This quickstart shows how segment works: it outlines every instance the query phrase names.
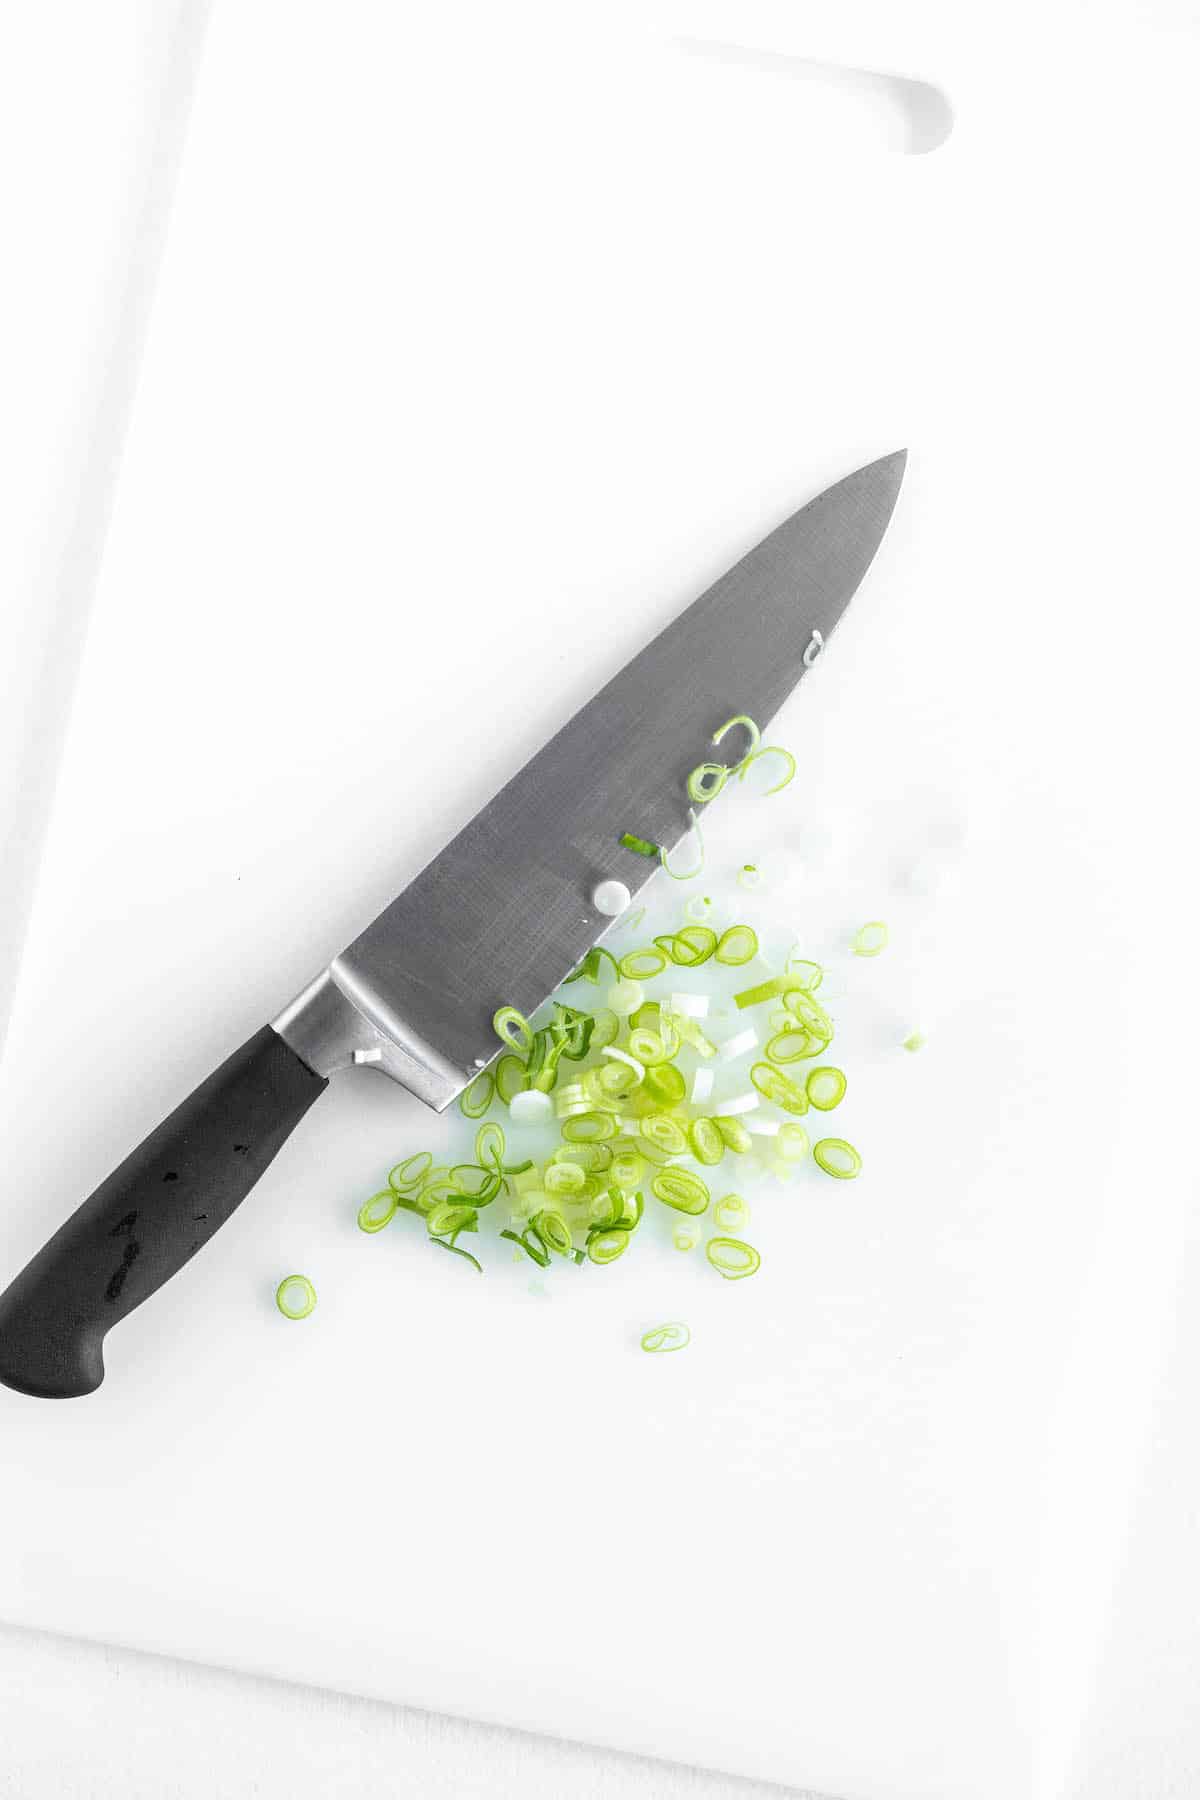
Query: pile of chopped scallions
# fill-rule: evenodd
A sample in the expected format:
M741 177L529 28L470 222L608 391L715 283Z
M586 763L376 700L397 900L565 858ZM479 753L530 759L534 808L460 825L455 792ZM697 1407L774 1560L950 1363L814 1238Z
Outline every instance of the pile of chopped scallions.
M847 1092L847 1076L829 1057L835 1026L819 995L825 970L795 947L772 962L764 954L755 924L736 919L718 928L713 900L694 894L673 926L634 943L647 908L627 909L613 929L617 947L597 943L532 1019L502 1005L492 1021L502 1049L460 1095L459 1112L478 1127L461 1160L437 1162L429 1149L410 1154L390 1170L385 1187L362 1203L357 1220L364 1233L378 1233L402 1212L421 1219L430 1243L482 1270L471 1249L490 1220L518 1262L606 1266L627 1254L650 1209L676 1215L670 1239L681 1252L703 1245L707 1262L724 1280L741 1280L759 1271L761 1255L745 1237L751 1210L737 1189L753 1168L786 1181L806 1162L837 1181L853 1180L863 1168L859 1153L847 1139L813 1132L814 1118L838 1108ZM761 758L779 760L773 793L790 783L797 765L788 751L763 745L755 722L740 715L719 728L714 744L738 728L747 734L740 762L700 764L686 780L698 858L695 868L677 869L664 848L632 828L618 839L625 849L659 861L666 875L685 881L703 868L704 850L695 812ZM640 1342L646 1351L674 1350L689 1342L688 1326L676 1322L647 1332ZM886 925L874 920L857 931L848 948L857 956L876 956L887 943ZM761 872L746 862L735 876L738 889L757 890ZM924 1041L914 1032L904 1046L914 1050Z

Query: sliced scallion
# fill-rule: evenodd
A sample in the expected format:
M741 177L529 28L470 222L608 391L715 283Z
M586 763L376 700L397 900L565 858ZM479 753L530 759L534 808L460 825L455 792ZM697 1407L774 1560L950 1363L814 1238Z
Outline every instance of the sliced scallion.
M641 982L652 978L661 972L666 965L666 959L662 952L655 948L642 948L628 952L620 960L620 968L623 976L634 981Z
M691 1171L681 1168L661 1169L651 1180L651 1192L662 1202L677 1211L694 1216L702 1216L708 1205L710 1196L709 1190L703 1181Z
M310 1316L317 1303L316 1290L309 1278L301 1274L293 1274L284 1278L278 1285L275 1295L276 1306L281 1314L290 1320L300 1320Z
M885 922L876 920L866 923L857 930L851 944L852 953L861 957L874 957L881 953L888 943L888 928Z
M731 1193L715 1203L713 1210L713 1219L722 1232L731 1233L744 1230L750 1219L750 1210L745 1200L739 1194Z
M843 1139L828 1138L818 1141L813 1147L813 1156L819 1167L826 1173L838 1179L853 1179L860 1173L862 1165L861 1157L855 1148Z
M498 1009L493 1017L493 1029L502 1042L514 1050L527 1056L533 1045L533 1032L528 1020L516 1008L505 1006Z
M418 1188L427 1177L433 1165L432 1152L422 1151L408 1157L393 1167L388 1176L389 1185L397 1193L404 1194Z
M676 1251L687 1252L696 1248L700 1241L701 1233L699 1227L680 1224L674 1229L672 1240Z
M729 768L723 764L706 762L699 765L689 773L686 786L689 799L698 805L706 804L717 796L723 789L730 773Z
M364 1202L358 1211L357 1222L360 1229L366 1233L373 1234L383 1229L394 1217L398 1204L397 1196L394 1190L390 1188L373 1196Z
M688 1137L695 1160L704 1166L714 1166L722 1161L725 1151L725 1140L719 1128L711 1118L702 1117L692 1121L688 1129Z
M470 1120L481 1118L490 1107L495 1091L495 1078L491 1069L485 1069L478 1074L459 1097L459 1105L462 1115Z
M679 1350L689 1345L691 1337L690 1330L686 1324L679 1322L670 1322L646 1332L640 1340L642 1350L649 1353L661 1353Z
M783 757L786 766L783 774L773 785L763 790L763 797L767 797L780 791L789 784L795 775L797 764L791 752L779 746L766 746L743 759L738 771L739 779L743 781L753 763L772 755Z
M810 1104L821 1111L833 1110L845 1095L847 1083L845 1073L839 1068L827 1065L813 1069L807 1076L806 1090Z
M703 836L694 809L689 809L688 820L688 829L695 836L697 849L697 859L695 867L687 870L679 870L672 867L665 846L660 849L660 858L663 869L672 879L681 880L691 879L700 874L704 866L704 851Z
M737 1153L746 1153L752 1148L751 1127L739 1118L725 1115L718 1115L712 1121L719 1132L727 1148Z
M716 960L727 966L740 966L750 961L758 952L759 944L756 932L748 924L735 924L721 935L715 951Z
M751 1068L751 1079L760 1094L789 1113L802 1114L808 1110L809 1101L805 1090L792 1081L777 1068L767 1063L757 1063Z
M611 1115L593 1110L564 1120L561 1129L563 1139L570 1143L583 1143L608 1139L617 1135L616 1122Z
M631 832L623 832L618 839L620 845L644 857L653 858L659 854L659 846L651 841Z
M669 1156L683 1155L688 1150L688 1141L682 1126L674 1119L664 1113L654 1113L640 1120L640 1133L643 1140L642 1154L647 1154L646 1145Z
M740 1279L752 1275L760 1268L761 1257L753 1247L736 1238L720 1236L709 1239L705 1247L706 1255L711 1265L726 1279Z

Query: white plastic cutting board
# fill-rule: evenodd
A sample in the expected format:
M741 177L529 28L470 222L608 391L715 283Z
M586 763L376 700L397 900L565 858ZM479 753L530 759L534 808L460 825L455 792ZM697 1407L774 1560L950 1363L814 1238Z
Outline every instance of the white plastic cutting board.
M1181 461L1197 398L1188 352L1196 295L1179 234L1196 44L1185 19L1061 8L982 39L958 9L724 5L675 10L311 5L217 7L4 1068L2 1264L13 1269L171 1103L296 989L635 647L788 510L862 461L907 442L912 466L893 529L819 676L774 731L801 759L794 805L746 817L781 862L832 841L795 889L795 923L816 936L889 914L896 943L854 1001L847 1128L868 1160L853 1189L813 1181L755 1206L762 1275L735 1288L656 1247L587 1286L432 1264L402 1231L364 1239L353 1212L395 1155L450 1133L382 1080L338 1083L212 1248L110 1339L108 1383L89 1401L52 1408L0 1391L5 1503L0 1612L17 1619L858 1795L1005 1797L1052 1791L1096 1634L1083 1596L1103 1591L1128 1483L1142 1327L1159 1296L1133 1283L1114 1334L1105 1283L1130 1218L1169 1247L1181 1175L1168 1154L1190 976L1165 959L1192 897L1173 861L1186 766L1190 467ZM891 129L938 106L824 81L794 57L892 70L947 84L957 117L949 142L925 157L888 148ZM958 895L933 905L900 896L897 874L934 840L957 842ZM307 1327L288 1329L270 1309L274 1281L292 1267L312 1274L322 1302ZM639 1331L675 1315L694 1328L685 1356L643 1358ZM910 1022L930 1028L922 1059L895 1050Z

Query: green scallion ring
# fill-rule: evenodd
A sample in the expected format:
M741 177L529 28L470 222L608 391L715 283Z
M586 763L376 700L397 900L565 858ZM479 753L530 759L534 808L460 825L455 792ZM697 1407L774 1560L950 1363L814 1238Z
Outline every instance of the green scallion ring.
M656 1112L640 1120L640 1134L645 1143L671 1156L684 1155L688 1148L687 1135L679 1122L664 1113Z
M620 1031L620 1021L616 1014L606 1007L597 1011L593 1016L593 1027L590 1042L590 1049L596 1052L614 1043Z
M587 1174L607 1172L613 1162L613 1151L607 1143L582 1143L573 1145L562 1145L555 1151L552 1159L554 1163L573 1164Z
M551 1163L543 1172L543 1184L545 1192L556 1197L563 1197L581 1194L587 1184L587 1177L584 1170L574 1162Z
M530 1221L531 1228L537 1235L548 1251L561 1255L567 1255L573 1247L570 1228L561 1214L548 1208L535 1214Z
M606 1140L617 1135L617 1123L611 1114L593 1110L563 1120L561 1126L561 1136L567 1143L583 1143Z
M751 1134L740 1118L717 1116L712 1121L719 1132L727 1148L738 1153L745 1153L751 1150L753 1142Z
M664 1064L669 1060L667 1048L659 1033L647 1028L635 1028L630 1032L628 1041L629 1053L648 1069Z
M510 1104L515 1095L526 1090L528 1086L528 1078L524 1061L515 1054L507 1054L500 1057L495 1069L495 1088L499 1099L506 1104Z
M877 920L868 922L859 928L852 941L851 948L854 954L863 957L875 957L887 946L889 935L886 922Z
M807 1111L809 1103L805 1090L793 1082L778 1069L767 1063L756 1063L751 1070L751 1080L756 1089L766 1098L790 1113L801 1115Z
M749 1222L750 1210L745 1200L739 1194L731 1193L716 1202L713 1211L714 1221L722 1231L728 1233L744 1229Z
M721 792L729 776L729 768L723 764L706 762L699 765L690 772L687 778L687 791L689 799L698 805L706 804Z
M847 1081L844 1072L835 1066L825 1065L812 1070L807 1077L806 1090L810 1104L821 1111L830 1111L838 1105L846 1093Z
M687 1325L680 1322L670 1322L646 1332L641 1338L640 1342L642 1350L649 1353L661 1353L679 1350L689 1345L691 1334Z
M780 780L770 787L763 790L763 797L767 797L781 790L788 785L795 776L797 767L795 759L791 752L780 746L767 746L750 753L744 758L738 770L739 780L744 779L752 764L764 757L775 755L783 757L787 765L786 771Z
M701 1216L709 1204L710 1193L705 1183L691 1171L681 1168L661 1169L651 1180L651 1190L657 1198L675 1210L693 1216Z
M625 1253L632 1233L628 1229L613 1227L589 1233L587 1244L587 1256L594 1263L602 1266L611 1263Z
M799 946L795 945L789 953L785 965L785 973L794 982L811 992L815 992L821 985L824 971L819 963L797 956Z
M491 1069L485 1069L478 1074L459 1097L459 1107L463 1116L471 1120L479 1119L488 1111L495 1093L495 1078Z
M818 1141L813 1147L813 1156L819 1167L826 1173L838 1179L853 1179L860 1173L862 1165L861 1157L855 1148L843 1139L828 1138Z
M645 1159L635 1151L627 1150L615 1152L608 1173L614 1183L624 1190L631 1191L637 1187L645 1172Z
M813 1034L806 1026L796 1025L782 1030L769 1039L766 1045L766 1055L773 1062L785 1065L819 1054L829 1040Z
M393 1218L398 1206L398 1197L393 1189L389 1188L376 1194L364 1202L358 1211L357 1222L360 1229L366 1233L373 1234L383 1229Z
M761 733L755 722L746 715L736 715L725 722L713 736L712 741L714 745L720 743L728 732L735 726L740 725L746 729L750 740L747 750L742 759L742 763L757 751L761 740ZM740 763L733 765L734 769L741 767Z
M317 1301L316 1290L309 1278L301 1274L293 1274L284 1278L278 1285L275 1295L276 1306L281 1314L289 1320L299 1320L308 1317L315 1308Z
M433 1165L432 1152L422 1151L408 1157L393 1167L388 1176L389 1185L396 1193L403 1194L419 1187L428 1175Z
M721 1236L712 1238L706 1243L705 1250L709 1262L725 1279L742 1279L755 1273L761 1265L761 1258L757 1250L743 1241L730 1237Z
M705 1166L714 1166L722 1161L725 1151L725 1141L721 1131L712 1118L702 1117L693 1121L689 1127L688 1134L693 1155L696 1161Z
M669 945L668 953L672 961L678 966L691 968L700 966L714 955L718 942L717 932L705 924L689 923L682 927L667 940L655 938L661 949Z
M727 966L740 966L750 961L758 951L759 943L756 932L748 924L735 924L722 933L715 950L716 961Z
M446 1200L435 1205L426 1216L426 1225L430 1236L446 1236L473 1227L477 1221L477 1211L474 1206L462 1201Z
M659 1101L668 1105L675 1105L682 1101L686 1094L686 1081L680 1070L671 1061L647 1067L644 1085Z
M491 1169L502 1161L506 1145L505 1133L500 1125L494 1121L489 1121L480 1126L476 1134L474 1147L476 1161L479 1166Z
M493 1017L493 1029L502 1042L513 1050L528 1056L533 1044L533 1030L527 1018L516 1007L504 1006L497 1010Z
M666 965L666 957L656 948L644 947L627 952L621 959L619 965L622 975L628 979L640 981L648 980L662 972Z

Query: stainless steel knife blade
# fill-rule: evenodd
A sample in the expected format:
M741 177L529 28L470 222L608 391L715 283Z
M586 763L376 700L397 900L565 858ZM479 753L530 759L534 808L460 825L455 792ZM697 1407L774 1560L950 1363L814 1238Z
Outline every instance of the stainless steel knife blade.
M746 713L764 727L803 675L815 632L827 643L868 568L889 522L903 477L907 453L899 451L859 469L810 501L756 546L676 619L586 704L276 1021L273 1029L321 1076L352 1062L375 1064L441 1112L497 1050L491 1017L505 1003L531 1014L611 923L592 903L593 889L604 878L617 878L636 893L656 866L618 843L623 831L675 846L687 829L686 775L701 760L719 760L710 743L712 730L733 714Z

